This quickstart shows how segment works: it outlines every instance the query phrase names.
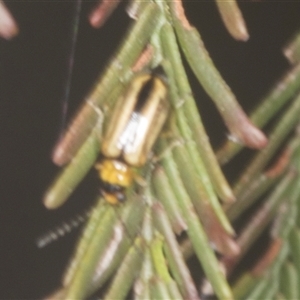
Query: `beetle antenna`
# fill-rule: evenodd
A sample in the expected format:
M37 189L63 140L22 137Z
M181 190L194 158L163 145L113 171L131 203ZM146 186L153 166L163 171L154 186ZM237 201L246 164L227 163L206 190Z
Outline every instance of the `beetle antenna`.
M78 214L67 221L65 221L51 230L36 239L36 244L38 248L43 248L57 240L72 232L75 229L82 225L89 217L91 215L92 209L88 209L82 213Z

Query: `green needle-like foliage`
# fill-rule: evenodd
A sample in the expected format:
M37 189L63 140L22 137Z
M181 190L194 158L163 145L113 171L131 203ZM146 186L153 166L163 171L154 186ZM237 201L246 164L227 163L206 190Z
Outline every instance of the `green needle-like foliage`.
M133 1L128 11L135 18L120 47L86 99L54 152L53 159L57 165L66 165L46 194L44 204L52 210L64 203L97 160L103 137L103 130L109 122L115 104L136 71L153 69L159 66L163 68L168 82L168 99L172 107L168 123L159 137L147 164L138 171L143 183L138 180L126 191L127 199L126 203L114 206L98 199L86 224L63 279L62 286L52 297L62 299L85 299L100 289L103 299L124 299L128 296L137 299L197 299L212 294L221 299L271 299L275 298L296 299L300 294L300 263L299 259L300 237L297 220L300 191L300 140L296 129L299 123L300 107L300 88L299 65L293 66L248 117L239 104L238 100L213 63L197 29L187 22L181 2L172 0L150 1ZM229 138L216 153L211 145L196 104L183 61L184 59L214 103L230 133ZM242 15L235 1L217 1L217 6L228 30L235 39L247 41L248 33ZM221 164L228 163L244 146L259 150L242 172L232 188L222 171ZM239 263L258 239L268 229L266 253L231 283ZM240 219L255 202L257 206L256 210L236 236L232 222ZM299 36L285 51L294 63L299 57ZM190 268L187 262L194 255L202 269ZM193 274L203 272L201 285L193 281ZM103 6L104 20L115 7ZM261 129L275 120L266 136ZM269 164L277 155L277 161L271 168Z

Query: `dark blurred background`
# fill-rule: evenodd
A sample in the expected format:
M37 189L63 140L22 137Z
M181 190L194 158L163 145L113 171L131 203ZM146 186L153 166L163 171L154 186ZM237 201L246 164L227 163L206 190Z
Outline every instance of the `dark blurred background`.
M68 60L70 53L70 40L73 26L75 2L71 1L26 1L19 2L5 2L20 26L20 35L11 41L0 40L0 134L1 138L0 157L0 299L36 299L46 295L59 285L62 273L74 246L77 232L41 250L36 247L35 240L42 234L91 204L97 192L97 181L93 171L64 206L56 211L47 211L42 204L43 193L58 172L58 168L53 165L50 158L52 149L61 132L62 102L67 76ZM248 26L250 40L246 43L234 41L226 31L221 21L215 5L212 1L185 1L186 13L192 24L196 25L215 63L243 106L248 111L252 108L289 66L281 51L282 47L300 27L300 2L244 1L239 4ZM87 15L95 3L86 0L82 8L71 90L69 116L75 111L84 95L89 91L95 79L107 63L120 41L130 21L125 12L123 3L100 31L90 27L87 21ZM226 132L213 105L192 76L192 84L205 123L215 146L219 145Z

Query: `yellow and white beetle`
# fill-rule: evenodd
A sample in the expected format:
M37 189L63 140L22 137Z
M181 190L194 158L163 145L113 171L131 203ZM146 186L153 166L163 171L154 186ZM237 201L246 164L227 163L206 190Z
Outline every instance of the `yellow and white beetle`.
M148 72L136 75L130 83L124 94L119 98L113 112L101 146L101 153L103 157L100 162L96 164L101 182L101 192L106 201L112 204L116 204L125 200L124 190L131 185L134 175L133 168L143 166L146 162L150 152L167 118L170 105L168 99L168 87L165 79L162 75Z

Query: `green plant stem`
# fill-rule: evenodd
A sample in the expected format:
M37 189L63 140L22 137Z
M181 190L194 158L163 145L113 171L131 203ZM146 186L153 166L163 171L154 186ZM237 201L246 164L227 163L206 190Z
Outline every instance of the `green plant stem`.
M300 32L297 32L296 34L290 42L284 47L283 52L286 57L290 62L291 64L295 64L299 63L300 59Z
M280 290L283 295L286 299L299 299L298 288L299 277L295 267L294 265L287 261L283 264L283 265L280 272L280 281L279 279L280 285Z
M224 23L228 31L231 35L235 39L243 41L247 41L249 38L249 36L246 25L241 12L235 0L231 1L228 1L216 0L216 3Z
M64 168L47 191L44 197L44 205L49 209L55 209L64 204L70 195L86 175L94 164L98 156L99 152L99 130L96 126L88 138L81 147L76 155L72 160L68 166Z
M300 255L299 257L300 249L300 231L298 227L293 227L295 228L292 228L289 238L290 252L292 262L293 262L296 269L297 274L300 274ZM298 285L297 283L298 291L299 296L300 294L300 279L298 275Z
M209 242L201 224L198 219L188 195L186 193L180 178L176 164L164 158L162 162L170 180L170 181L183 215L187 222L188 228L187 232L191 240L196 254L202 265L204 270L216 293L221 299L232 299L232 296L230 288L219 266L218 261L213 251L209 245Z
M259 200L260 195L261 196L268 190L277 182L279 178L275 177L269 177L265 175L267 174L260 174L259 176L252 181L249 185L247 190L239 197L237 202L236 202L226 210L226 213L229 219L232 221L236 220L239 216L258 200Z
M106 205L103 199L99 198L93 210L91 215L86 224L81 238L77 244L75 252L66 270L65 274L63 278L63 285L68 286L72 280L76 271L77 270L81 260L82 260L89 245L95 233L96 228L98 223L103 217L105 213L106 209Z
M150 299L164 300L165 299L172 299L168 289L167 287L161 279L154 277L150 280L149 284L151 297Z
M245 192L247 188L250 183L261 170L265 167L272 157L275 152L281 144L282 142L299 121L300 107L300 95L298 95L293 102L284 114L281 120L278 124L274 129L270 135L268 145L255 156L238 180L234 187L235 194L237 198Z
M266 145L267 140L263 133L251 123L239 104L235 96L214 65L204 45L200 35L196 29L189 24L184 15L183 8L180 1L172 1L168 1L173 22L180 45L191 68L207 93L214 102L222 117L226 125L234 138L238 140L242 143L252 148L260 149Z
M142 253L143 253L142 249L143 245L142 246L142 241L139 237L135 242L128 252L116 274L108 292L106 294L104 298L105 300L116 299L124 299L128 293L132 285L135 278L136 278L136 274L133 270L139 269L142 262L143 257Z
M188 154L185 145L178 145L172 149L174 154L173 156L170 151L165 151L164 156L162 160L162 164L165 170L177 200L180 199L187 199L192 202L197 213L205 229L205 231L210 241L215 247L218 252L227 255L234 255L238 250L235 243L232 238L231 234L226 231L217 216L210 204L205 193L205 189L203 189L203 185L195 173L194 165L189 163ZM158 146L163 150L168 145L161 139ZM187 215L183 216L188 223ZM188 205L186 209L192 209Z
M165 247L167 260L169 264L173 276L178 284L184 299L196 300L200 298L199 297L197 290L193 282L191 275L182 255L174 234L170 225L167 215L162 206L157 202L153 207L154 215L154 220L165 239Z
M230 220L233 221L237 218L248 208L253 204L268 190L274 185L285 172L288 167L291 163L291 159L293 154L300 145L300 141L299 137L295 136L290 140L277 161L274 166L267 170L256 178L250 182L247 188L244 193L240 195L239 200L228 207L227 206L226 213ZM271 171L275 167L275 172Z
M160 167L156 167L152 175L153 184L157 197L163 205L167 212L173 229L177 234L181 234L183 230L186 230L187 226L185 221L183 217L177 202L173 200L176 198L173 192L167 177Z
M197 150L191 151L191 158L196 157L199 152L202 159L202 162L200 166L204 164L206 168L201 167L201 175L206 183L206 187L211 198L215 198L210 182L212 183L216 191L221 199L226 202L232 202L234 199L231 189L226 180L218 164L202 122L194 100L192 96L192 92L187 78L185 72L180 55L175 35L170 24L166 23L162 28L161 33L161 37L164 54L169 59L170 65L163 63L169 79L170 87L171 99L175 108L178 121L178 125L183 136L188 142L193 141L195 142Z
M113 234L113 227L110 225L116 221L116 216L112 209L107 209L102 219L98 223L93 236L86 250L85 254L81 260L79 265L70 284L67 289L66 298L69 299L82 299L86 297L88 293L88 289L92 280L93 274L97 265L99 259L100 253L104 252L107 244Z
M260 279L257 286L252 289L250 294L246 297L246 300L261 299L272 299L272 295L273 297L277 291L279 286L278 283L278 275L279 277L281 267L283 263L287 257L289 251L288 244L284 243L280 252L277 258L264 276L265 278L264 280ZM266 295L267 293L271 293L271 295Z
M269 223L274 216L277 210L278 206L282 203L287 199L285 194L292 185L295 174L292 170L282 179L268 198L267 198L262 206L256 214L248 223L246 227L240 235L237 240L237 242L241 249L240 255L235 257L230 263L231 265L227 268L231 270L242 257L257 238L262 232Z
M265 126L280 110L287 103L300 87L300 65L296 65L293 69L288 71L278 82L276 85L260 103L262 103L251 113L250 118L254 124L261 128ZM225 164L227 162L243 148L243 146L228 139L223 146L216 153L218 160L221 164Z

